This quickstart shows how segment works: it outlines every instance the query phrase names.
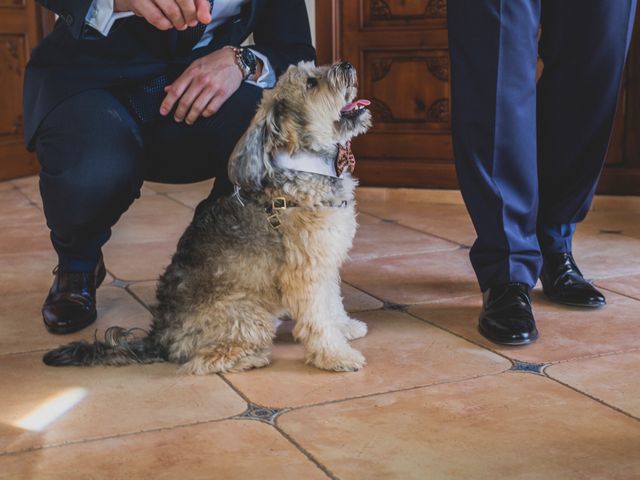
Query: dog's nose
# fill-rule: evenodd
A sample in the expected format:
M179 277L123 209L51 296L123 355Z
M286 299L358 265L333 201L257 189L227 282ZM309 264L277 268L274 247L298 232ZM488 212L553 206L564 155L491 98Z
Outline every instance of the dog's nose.
M346 71L350 71L354 69L355 67L349 62L341 62L339 66L339 68L344 70Z

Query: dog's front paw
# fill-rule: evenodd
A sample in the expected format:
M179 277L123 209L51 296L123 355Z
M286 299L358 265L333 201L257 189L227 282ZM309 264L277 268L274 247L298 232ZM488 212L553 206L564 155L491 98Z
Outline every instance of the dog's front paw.
M344 372L360 370L366 363L364 356L357 350L347 345L339 349L327 349L311 353L307 358L307 362L321 369L333 371L342 371Z
M368 329L366 324L362 321L350 318L345 319L347 320L340 324L340 329L343 334L347 340L352 340L357 339L363 337L367 334Z

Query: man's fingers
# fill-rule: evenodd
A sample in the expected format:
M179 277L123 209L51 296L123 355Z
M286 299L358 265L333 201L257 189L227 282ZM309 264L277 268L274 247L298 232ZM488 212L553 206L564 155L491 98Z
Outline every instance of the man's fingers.
M181 97L178 103L174 116L174 120L177 122L182 122L187 114L196 98L199 96L203 89L203 85L195 82L192 82L189 87L186 91Z
M218 111L227 98L219 93L207 104L207 105L203 110L201 115L205 118L211 117L213 115Z
M175 0L181 10L184 19L186 23L189 27L193 27L197 25L197 21L195 0Z
M185 119L185 124L192 125L200 117L203 111L212 100L214 97L215 93L211 88L207 88L202 90L200 94L193 103Z
M192 77L187 69L170 87L164 88L167 93L160 107L160 113L163 115L167 115L173 108L176 102L183 94L192 81Z
M211 3L207 0L195 0L196 13L197 19L200 23L207 25L211 22Z
M139 2L137 5L137 9L136 14L143 17L152 25L161 30L167 30L173 27L171 22L157 6L151 1L147 2Z
M179 30L184 30L187 26L181 10L176 0L154 0L157 7L163 12L165 17L169 19L174 27Z

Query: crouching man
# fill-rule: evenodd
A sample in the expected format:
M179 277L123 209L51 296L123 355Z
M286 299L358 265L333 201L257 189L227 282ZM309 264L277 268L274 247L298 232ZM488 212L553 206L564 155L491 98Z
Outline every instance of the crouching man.
M112 227L138 196L144 180L172 183L187 183L217 177L210 200L229 193L232 187L226 176L227 158L247 127L261 98L263 88L271 88L288 65L315 58L304 0L183 0L37 0L59 16L54 29L33 52L26 73L24 93L25 137L28 148L36 151L41 166L40 189L53 247L59 256L54 281L42 309L45 326L51 333L64 334L84 328L96 319L95 291L106 275L100 248L108 241ZM255 45L240 47L252 33Z

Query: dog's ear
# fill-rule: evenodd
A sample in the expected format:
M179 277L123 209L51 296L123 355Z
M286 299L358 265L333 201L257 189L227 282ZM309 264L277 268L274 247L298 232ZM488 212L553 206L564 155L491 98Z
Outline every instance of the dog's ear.
M283 96L273 97L269 103L269 109L265 110L265 134L264 143L266 151L272 153L278 150L285 150L291 155L302 148L302 137L308 122L303 111L295 107L296 104L300 105L303 100L293 92L288 96Z
M265 144L266 128L264 116L259 112L253 120L248 129L239 141L231 155L228 166L228 172L229 178L233 184L247 191L255 191L261 188L263 179L271 169L267 157L266 159Z

